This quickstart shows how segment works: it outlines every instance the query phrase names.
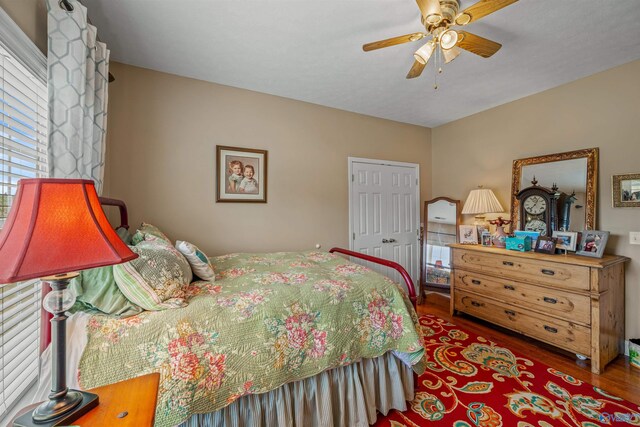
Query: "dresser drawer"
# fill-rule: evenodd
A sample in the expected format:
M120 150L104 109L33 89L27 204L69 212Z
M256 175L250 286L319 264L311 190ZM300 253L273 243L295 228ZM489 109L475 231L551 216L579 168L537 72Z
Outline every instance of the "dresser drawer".
M456 309L491 322L570 351L585 355L591 355L591 347L590 328L578 325L571 322L552 318L531 312L524 312L519 309L479 296L460 291L455 291L455 303Z
M566 289L585 290L590 290L590 271L588 267L558 263L532 259L493 254L487 254L475 251L468 251L456 249L453 252L453 263L454 269L460 269L480 271L492 275L537 284L544 284Z
M492 297L508 304L536 310L544 314L555 316L587 325L591 324L591 307L589 295L579 295L555 289L551 289L502 278L488 276L478 273L456 269L454 283L455 289L475 293Z

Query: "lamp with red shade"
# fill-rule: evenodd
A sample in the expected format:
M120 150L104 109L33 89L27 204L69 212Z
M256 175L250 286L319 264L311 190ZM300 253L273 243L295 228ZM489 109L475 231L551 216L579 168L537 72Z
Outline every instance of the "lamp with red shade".
M98 395L70 389L66 387L66 311L75 303L75 295L67 289L70 280L78 275L79 270L111 265L129 261L137 257L118 236L109 223L99 201L93 181L76 179L52 179L39 178L20 180L11 210L0 234L0 285L36 278L49 282L52 289L43 300L43 307L55 316L51 319L52 339L52 387L49 400L15 420L14 426L50 426L70 423L98 405Z

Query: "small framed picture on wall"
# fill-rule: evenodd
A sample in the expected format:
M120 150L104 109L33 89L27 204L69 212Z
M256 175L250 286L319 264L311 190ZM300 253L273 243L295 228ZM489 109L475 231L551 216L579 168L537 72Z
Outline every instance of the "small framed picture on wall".
M612 185L613 207L640 207L640 173L631 174L612 175Z
M251 149L238 147L216 146L216 202L244 202L267 203L267 164L268 154L267 150Z

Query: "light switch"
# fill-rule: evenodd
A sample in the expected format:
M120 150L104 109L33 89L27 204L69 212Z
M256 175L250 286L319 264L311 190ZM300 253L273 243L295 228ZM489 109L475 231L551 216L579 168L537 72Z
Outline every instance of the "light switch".
M640 245L640 232L629 232L629 243L633 245Z

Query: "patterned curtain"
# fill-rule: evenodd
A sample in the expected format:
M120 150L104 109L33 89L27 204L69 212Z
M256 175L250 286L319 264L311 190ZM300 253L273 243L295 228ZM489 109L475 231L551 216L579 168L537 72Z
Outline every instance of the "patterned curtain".
M49 168L51 177L93 179L100 195L103 182L107 116L109 52L105 44L97 41L97 29L88 23L86 8L76 0L68 0L74 10L68 11L59 0L47 0L48 14L48 70L49 114Z

